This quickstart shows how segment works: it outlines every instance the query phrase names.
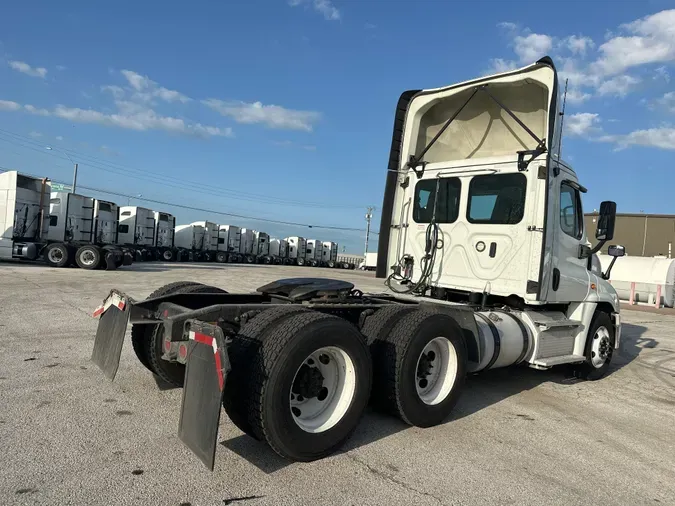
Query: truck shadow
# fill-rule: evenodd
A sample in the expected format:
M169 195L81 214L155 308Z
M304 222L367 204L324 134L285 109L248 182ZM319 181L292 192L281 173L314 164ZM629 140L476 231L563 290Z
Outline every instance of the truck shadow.
M489 371L467 377L463 393L451 415L444 423L448 423L468 416L508 398L533 389L544 383L551 382L564 386L570 386L582 381L574 376L569 366L558 366L549 370L541 371L522 366L517 366ZM350 439L346 442L341 451L346 452L368 445L410 428L409 426L396 418L378 412L369 407ZM269 475L292 464L279 456L265 444L244 434L219 443L224 447L235 453ZM647 328L641 325L623 324L621 348L614 354L608 376L623 368L638 357L643 348L654 348L658 344L656 340L641 338Z
M226 270L232 268L250 267L254 266L259 267L270 267L266 265L250 264L216 263L162 263L149 262L145 263L135 263L130 266L121 267L120 270L139 272L154 272L175 271L183 269L200 270Z

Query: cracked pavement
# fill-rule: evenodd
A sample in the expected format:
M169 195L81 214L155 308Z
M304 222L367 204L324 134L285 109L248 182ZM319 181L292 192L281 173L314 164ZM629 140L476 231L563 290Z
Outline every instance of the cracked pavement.
M295 276L334 277L354 282L362 290L383 291L383 284L369 273L289 267L200 264L137 264L114 272L50 269L41 265L0 264L0 389L3 408L0 412L0 445L4 450L0 474L1 504L80 505L154 504L184 506L231 504L250 506L296 504L480 505L487 504L675 504L675 316L625 310L622 348L614 357L611 375L598 382L579 382L568 377L564 370L538 371L522 368L498 370L470 378L453 416L443 425L429 429L412 428L390 417L369 410L345 447L330 458L307 464L287 463L265 446L240 433L222 414L215 472L209 472L176 438L181 391L161 389L125 343L117 379L111 384L89 361L97 321L89 315L113 286L140 300L161 285L177 280L195 280L235 291L249 291L276 279Z

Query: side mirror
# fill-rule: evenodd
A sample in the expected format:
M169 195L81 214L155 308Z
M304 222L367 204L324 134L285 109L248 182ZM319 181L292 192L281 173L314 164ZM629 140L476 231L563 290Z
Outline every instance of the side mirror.
M604 201L601 203L595 237L599 241L608 241L613 239L615 226L616 212L616 203L611 201Z
M625 256L625 248L624 246L616 245L611 245L608 249L608 255L615 258Z

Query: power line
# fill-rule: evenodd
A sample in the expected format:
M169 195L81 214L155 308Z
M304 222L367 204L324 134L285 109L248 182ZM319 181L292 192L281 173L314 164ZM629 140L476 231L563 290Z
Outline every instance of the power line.
M259 202L263 201L272 204L302 207L346 209L355 209L363 206L327 204L323 202L299 201L273 196L236 191L229 189L210 185L206 186L203 182L191 181L150 171L117 164L70 149L61 148L60 150L77 158L81 165L86 165L98 170L115 173L128 177L132 177L145 180L156 184L203 193L212 193L217 190L217 196L227 195L230 199ZM38 142L25 136L0 128L0 140L18 145L37 152L44 153L44 147ZM22 144L16 141L22 141L30 145ZM56 152L48 154L56 156Z
M303 227L315 229L321 229L341 231L364 232L363 229L325 225L314 225L310 224L250 216L203 208L181 204L172 203L156 199L152 199L147 197L127 194L115 191L92 187L83 185L79 185L79 187L85 189L101 193L123 197L168 206L225 216L262 222L286 225ZM7 167L0 166L0 172L15 170ZM69 184L62 181L52 180L54 182L67 185ZM21 173L34 177L42 177L31 174ZM379 234L379 232L369 232L373 234Z

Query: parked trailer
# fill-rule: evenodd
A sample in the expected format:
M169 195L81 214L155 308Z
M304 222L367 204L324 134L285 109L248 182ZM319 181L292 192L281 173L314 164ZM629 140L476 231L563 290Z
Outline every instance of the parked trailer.
M176 259L177 253L175 246L175 218L172 214L154 211L154 236L153 245L156 258L165 261L172 261Z
M254 230L245 228L241 228L240 243L240 248L239 252L241 257L241 261L247 263L251 264L256 262L255 237Z
M218 251L216 255L216 260L221 263L227 262L236 263L241 261L240 251L241 247L241 231L240 227L229 225L219 225L218 247Z
M275 239L270 239L270 243L269 252L272 257L275 264L284 264L288 263L288 242L284 239Z
M288 244L288 255L289 263L293 265L305 265L306 249L306 240L302 237L295 236L293 237L287 237L286 240Z
M191 224L187 225L180 225L175 228L175 236L174 243L178 251L178 257L180 261L201 261L203 253L203 246L205 231L204 227L200 225Z
M47 264L53 267L62 267L74 264L83 269L96 269L104 266L109 269L132 263L133 253L117 245L118 206L114 203L68 192L52 192L50 198L48 243L44 251L44 257Z
M377 252L369 252L368 254L367 252L363 261L359 263L358 267L360 270L375 271L377 264Z
M121 206L119 209L119 218L117 243L130 248L135 251L135 259L145 261L154 259L153 251L155 230L155 218L153 210L136 206Z
M338 246L336 242L324 241L321 244L322 248L321 259L322 265L328 267L332 268L336 267L337 263Z
M209 262L211 261L215 261L218 249L219 225L215 223L207 221L200 221L191 223L194 225L203 227L204 231L201 260Z
M560 126L557 73L551 59L545 58L528 67L443 88L403 93L397 105L382 211L376 276L384 278L394 294L364 294L346 281L308 278L278 280L251 293L233 294L189 281L166 285L139 302L114 289L96 313L101 314L92 357L110 379L115 377L128 321L132 323L131 338L140 362L165 381L184 387L178 435L212 470L222 404L231 420L242 431L269 444L279 455L291 460L310 461L327 456L338 449L355 428L368 403L412 425L426 428L445 422L459 398L467 374L520 364L543 370L567 363L579 378L593 380L603 377L620 342L621 322L618 296L608 281L610 270L600 275L589 268L590 259L614 234L616 203L602 202L592 248L584 231L581 195L585 190L572 169L557 157ZM620 246L609 246L609 254L616 258L626 251Z

